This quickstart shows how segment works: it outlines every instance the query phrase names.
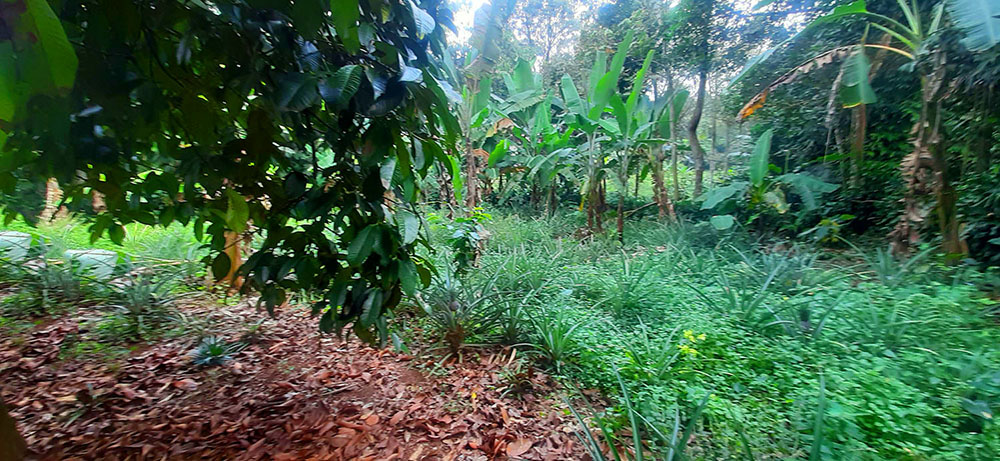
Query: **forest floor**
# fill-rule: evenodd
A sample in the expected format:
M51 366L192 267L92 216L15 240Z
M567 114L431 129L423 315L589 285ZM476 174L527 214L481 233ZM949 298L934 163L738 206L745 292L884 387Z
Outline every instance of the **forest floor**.
M441 354L408 355L368 347L354 338L345 340L321 334L306 310L290 308L263 323L246 346L222 366L200 367L192 363L193 340L179 337L147 343L120 354L72 353L88 326L87 317L98 314L82 308L72 314L48 318L0 334L0 396L7 404L36 459L117 459L432 460L476 460L499 459L561 460L587 457L574 432L580 427L566 411L557 385L544 373L531 371L511 376L512 363L522 359L512 350L492 348L465 355L464 360L441 363ZM212 332L233 341L247 334L247 320L267 316L245 301L232 306L203 301L182 307L184 316L212 319Z

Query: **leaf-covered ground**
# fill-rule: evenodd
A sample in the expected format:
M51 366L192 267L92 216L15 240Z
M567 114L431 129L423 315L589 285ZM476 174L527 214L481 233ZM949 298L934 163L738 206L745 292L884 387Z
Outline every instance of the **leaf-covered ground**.
M566 414L554 383L542 373L528 373L516 380L503 371L520 358L500 348L465 357L464 362L438 364L440 357L421 359L319 334L314 320L301 310L287 310L262 325L259 336L223 366L206 368L193 365L190 353L194 347L191 338L163 340L134 350L126 356L107 360L90 353L66 358L67 345L86 329L85 312L49 319L27 330L0 334L0 396L7 403L34 456L43 459L159 459L392 460L581 459L585 456L574 434L575 420ZM204 304L185 307L185 315L217 319L213 331L233 341L246 332L246 319L262 316L247 304L229 306Z

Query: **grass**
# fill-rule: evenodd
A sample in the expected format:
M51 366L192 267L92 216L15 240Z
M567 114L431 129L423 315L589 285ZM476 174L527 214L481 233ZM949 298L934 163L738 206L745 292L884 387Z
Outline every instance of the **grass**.
M428 219L434 249L420 249L440 269L434 285L421 291L424 302L400 311L393 329L408 344L426 344L435 339L449 345L433 353L446 354L487 343L518 347L568 386L600 390L611 404L582 415L584 407L573 407L581 422L593 424L599 437L584 431L579 435L594 459L840 459L983 460L1000 458L1000 431L993 416L1000 406L1000 338L994 302L979 287L994 287L995 274L942 266L930 251L899 263L879 249L852 248L849 255L801 245L782 251L762 251L748 234L718 233L702 225L666 225L650 220L630 220L622 245L612 231L580 241L575 234L584 217L574 211L547 218L495 211L485 224L491 235L480 265L457 276L447 270L447 219ZM92 247L84 225L68 220L62 226L10 227L47 239L53 256L68 248L110 248L165 272L164 263L191 260L201 251L187 229L132 226L122 247L102 240ZM157 314L170 312L157 306L175 293L138 283L132 296L117 296L119 311ZM92 356L113 361L126 347L97 337L82 337L64 345L63 358ZM31 326L7 308L0 319L0 330L13 336ZM207 364L225 362L228 344L206 342L202 360ZM515 368L508 373L511 395L519 393L528 370ZM122 325L105 322L104 328L119 332ZM609 443L623 450L612 454Z
M655 459L695 459L994 459L1000 455L1000 430L990 416L1000 405L1000 330L984 311L985 297L976 287L983 274L934 267L932 255L922 255L914 262L893 263L872 248L859 267L857 255L833 256L816 247L798 246L782 253L758 251L746 235L722 235L704 227L665 225L650 221L629 222L623 247L608 234L581 243L572 235L583 219L575 212L542 219L492 211L493 220L485 225L492 235L480 269L470 271L470 277L488 276L498 267L505 269L497 282L517 297L527 322L529 349L568 384L600 389L616 406L604 410L599 429L627 451ZM671 446L671 434L683 434L696 413L687 447ZM583 438L585 445L604 440Z
M40 223L36 226L32 226L21 220L16 220L5 226L0 226L0 230L22 232L32 235L34 239L33 245L43 240L49 245L48 256L54 258L61 258L65 251L71 249L101 249L115 251L122 255L138 260L165 261L196 260L204 254L195 238L191 228L175 224L166 228L150 226L138 223L132 223L125 226L125 237L121 245L115 244L105 237L92 243L87 224L74 218L66 218L47 223Z

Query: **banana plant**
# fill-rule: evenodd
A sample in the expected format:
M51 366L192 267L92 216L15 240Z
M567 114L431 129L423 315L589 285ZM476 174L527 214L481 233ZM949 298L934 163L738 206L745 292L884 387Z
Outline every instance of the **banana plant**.
M598 51L590 73L585 94L582 98L570 75L564 75L561 79L560 85L566 110L565 120L569 129L580 130L585 136L586 142L578 147L580 158L582 205L586 205L588 230L598 233L603 233L602 217L599 209L603 201L603 189L601 184L605 178L605 156L598 148L598 144L610 123L602 123L602 117L611 102L613 96L617 96L617 86L623 67L626 55L633 38L633 32L629 31L614 55L609 66L604 52Z
M548 94L543 84L541 75L533 72L531 63L520 59L512 74L504 74L504 81L510 96L500 103L496 111L502 118L493 125L492 132L509 131L509 137L515 142L498 144L489 157L488 167L496 167L500 163L506 163L507 171L518 172L522 181L531 185L533 204L539 201L538 193L544 190L546 214L552 215L556 207L556 189L559 177L569 165L567 148L573 129L567 129L561 132L552 124L552 96ZM502 192L502 198L506 196L517 181L507 181L508 189ZM508 159L508 154L515 151L519 153Z
M502 34L502 25L512 10L512 2L501 0L486 3L477 10L474 17L473 31L470 41L472 52L467 55L464 67L458 72L450 60L445 60L446 71L455 83L462 86L461 97L456 106L460 126L463 136L463 146L465 165L465 206L470 214L479 204L481 196L479 181L481 162L486 160L482 146L484 140L491 135L481 130L484 120L491 114L489 106L491 98L492 78L489 76L500 53L497 44ZM454 195L460 197L462 180L454 180ZM452 161L452 178L457 178L457 162Z
M957 194L949 178L945 148L941 142L941 104L947 89L945 51L927 40L943 29L943 12L947 9L951 25L964 35L961 42L969 52L977 53L993 49L1000 41L1000 2L980 0L944 0L935 4L929 22L923 22L919 0L896 0L904 21L868 11L864 0L836 7L831 13L813 21L806 29L847 17L864 17L870 26L883 32L895 41L887 45L862 43L855 46L835 48L819 55L782 76L749 101L739 113L740 118L745 118L761 107L771 90L840 57L847 56L842 71L842 98L845 108L874 101L875 93L868 83L869 65L864 53L866 49L882 49L905 57L908 61L905 66L917 70L921 84L921 112L914 130L914 150L903 159L901 167L905 183L904 208L898 223L889 236L894 251L898 254L906 253L913 244L921 240L921 229L928 221L929 210L936 209L943 250L950 255L962 255L968 251L960 236L957 209ZM752 60L736 80L768 57L774 50L770 50ZM927 206L930 201L928 191L933 191L934 206Z
M678 151L679 119L689 94L686 88L667 94L654 103L657 120L655 129L660 138L667 140L670 146L671 156L671 170L674 194L674 200L670 199L664 179L663 163L666 158L666 152L663 146L650 147L647 151L647 159L653 178L653 189L654 201L657 205L660 220L668 216L676 222L676 213L674 207L674 203L679 197L678 170Z
M745 206L751 215L747 223L751 223L764 213L773 211L784 215L791 209L786 197L786 190L794 191L800 198L804 209L808 211L817 208L817 199L823 194L836 190L838 186L820 180L806 173L787 173L772 177L770 171L778 168L770 164L769 158L773 133L773 129L768 129L757 140L750 160L749 181L734 181L727 185L715 188L704 194L701 209L706 210L716 209L735 200L737 206ZM735 225L737 219L731 214L711 216L710 223L718 230L727 230ZM740 203L741 198L746 200Z
M598 120L606 133L615 152L612 162L619 187L619 197L617 209L617 229L619 240L623 241L624 213L624 196L628 188L627 184L633 158L639 150L655 145L663 144L664 140L653 137L657 121L653 119L653 104L641 94L645 76L654 55L654 50L650 50L647 54L642 66L635 75L630 92L625 100L617 93L613 94L609 100L614 119L603 118Z

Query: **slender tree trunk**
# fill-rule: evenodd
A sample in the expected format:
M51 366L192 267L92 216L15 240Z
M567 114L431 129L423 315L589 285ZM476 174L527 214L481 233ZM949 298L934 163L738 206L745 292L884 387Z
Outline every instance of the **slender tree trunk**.
M465 141L466 163L466 191L465 204L470 213L479 204L478 199L479 192L478 183L478 171L477 160L473 152L470 136L466 134Z
M549 217L554 216L557 204L556 183L554 179L550 185L549 185L547 194L546 207L546 215Z
M662 146L656 146L658 153L650 153L649 157L650 163L650 168L653 178L653 200L656 204L658 209L658 218L661 220L665 218L667 214L666 204L663 201L665 185L663 176L662 155L658 152L662 152Z
M851 130L851 157L852 155L850 182L851 186L855 188L861 186L862 180L861 166L864 160L864 148L866 136L867 118L866 104L859 104L852 109Z
M708 67L707 62L703 62L700 67L698 77L699 81L698 86L695 106L688 127L687 134L692 153L692 157L694 166L694 189L693 193L696 197L702 195L703 185L703 173L705 153L699 142L697 131L702 116L705 100L707 73Z
M625 192L621 191L619 195L617 207L617 231L619 242L623 243L624 216L624 204Z
M462 105L462 127L464 138L466 189L465 203L468 213L472 213L474 208L479 205L478 165L478 161L473 149L471 137L471 119L473 115L471 112L471 101L465 101ZM469 89L469 94L474 95L479 92L479 81L470 77L467 84Z
M601 183L598 179L598 173L600 170L600 165L596 156L596 134L588 134L588 181L585 193L585 199L587 211L587 225L589 230L594 233L603 233L603 227L601 213L603 203L602 196Z
M39 217L42 222L49 222L57 218L65 217L67 213L65 207L58 206L62 200L63 192L56 178L49 178L46 183L45 192L45 205Z
M726 136L724 150L722 157L722 172L723 176L728 175L729 165L729 159L730 151L732 144L732 123L726 121L725 125L726 131Z
M635 184L634 189L634 197L638 198L639 196L639 189L641 176L641 172L636 172Z
M14 420L9 414L4 402L0 401L0 460L18 461L23 460L26 453L26 446L25 442L18 431Z
M717 99L713 99L712 108L712 123L710 133L711 142L709 150L707 152L707 159L709 166L709 188L713 187L716 180L715 176L717 161L717 120L718 110L716 106Z
M921 233L926 231L927 219L932 209L936 209L939 231L942 238L942 249L952 261L967 253L967 248L959 233L960 227L957 217L957 194L949 178L946 153L941 137L941 101L945 88L945 54L939 51L932 55L933 67L931 71L921 76L922 102L921 112L915 129L914 150L904 158L901 168L905 184L903 215L896 227L889 235L894 254L906 254L910 248L921 240Z
M654 201L657 205L658 209L658 218L661 220L668 216L672 221L676 221L676 216L673 203L670 199L664 179L663 161L665 160L665 154L662 146L656 146L656 152L649 155L651 163L651 169L653 177L653 187Z
M675 138L671 146L671 171L673 190L673 202L679 202L680 200L679 178L678 169L678 155L677 140Z
M439 173L437 177L439 190L440 207L448 210L446 215L449 219L453 218L453 210L456 208L457 204L454 193L452 179L449 172L439 164L438 169Z

